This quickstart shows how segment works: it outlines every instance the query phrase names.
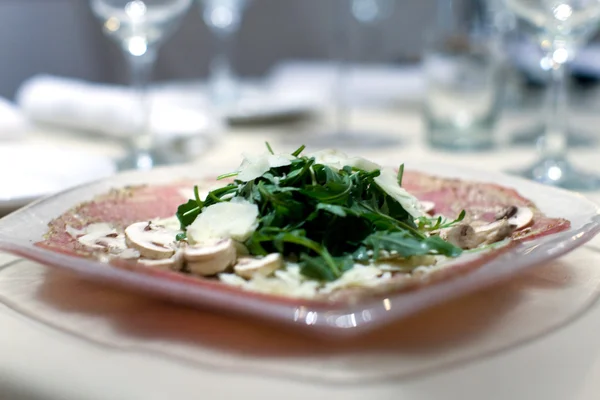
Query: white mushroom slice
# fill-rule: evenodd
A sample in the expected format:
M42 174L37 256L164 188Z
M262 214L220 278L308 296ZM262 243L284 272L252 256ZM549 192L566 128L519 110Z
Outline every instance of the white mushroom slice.
M505 239L511 235L516 228L506 219L502 219L486 225L479 226L474 228L475 233L481 242L480 244L491 244Z
M132 248L126 248L126 249L119 253L118 252L118 257L124 259L136 259L140 258L140 252Z
M180 271L183 267L183 253L180 251L175 253L172 257L165 259L149 259L139 258L138 263L149 267L166 270Z
M162 227L146 222L139 222L130 225L125 230L125 234L128 245L139 251L142 257L150 259L166 259L171 257L175 253L176 243L176 236L178 231Z
M106 223L94 223L89 225L84 228L86 233L90 233L109 232L115 232L115 229L110 224Z
M210 276L224 271L235 263L237 256L236 249L234 243L231 239L224 239L215 243L202 246L191 246L184 249L183 253L186 260L188 268L192 274L204 276Z
M435 208L435 203L428 201L422 201L420 202L423 210L423 212L428 214L432 212Z
M279 269L283 266L283 260L280 253L273 253L261 258L243 257L239 258L234 268L235 273L243 278L250 279L257 275L267 276Z
M173 217L157 219L151 221L153 225L171 230L179 231L181 224L179 220L176 216L171 216Z
M95 241L98 245L103 246L108 249L109 252L115 254L121 253L127 249L127 247L124 235L120 234L113 233L99 238Z
M94 224L85 228L86 234L82 236L77 236L77 241L89 249L106 251L114 254L121 252L127 248L123 234L118 234L115 229L106 224Z
M531 224L533 220L534 214L532 210L528 207L524 207L510 206L498 214L496 217L497 220L506 219L510 225L515 226L515 230L521 229Z
M462 249L466 250L475 248L481 244L483 240L477 235L474 229L471 225L463 223L450 228L444 229L440 232L440 237L450 243Z

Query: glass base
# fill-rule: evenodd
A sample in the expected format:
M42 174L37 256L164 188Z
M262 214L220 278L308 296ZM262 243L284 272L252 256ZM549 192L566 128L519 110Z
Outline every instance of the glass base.
M538 182L540 183L572 190L581 191L590 191L600 189L600 176L579 170L574 167L565 159L545 159L538 162L524 170L510 172Z
M156 151L148 151L146 152L134 152L130 153L123 158L117 161L117 167L119 171L130 170L149 170L157 166L164 165L172 163L172 161L164 155Z
M311 147L322 148L347 148L351 149L368 148L382 148L398 144L401 140L391 135L386 135L371 131L353 131L341 131L307 135L302 138L303 144Z
M495 140L493 120L491 118L487 120L483 120L468 127L462 128L453 123L442 121L436 121L431 118L427 120L426 139L426 144L431 148L442 151L461 152L471 152L491 150L496 146Z
M517 145L526 145L531 146L536 145L539 138L543 136L544 130L543 126L539 125L523 131L518 132L512 135L511 143ZM591 135L580 132L579 131L569 130L567 140L567 145L570 147L585 147L596 144L596 140Z

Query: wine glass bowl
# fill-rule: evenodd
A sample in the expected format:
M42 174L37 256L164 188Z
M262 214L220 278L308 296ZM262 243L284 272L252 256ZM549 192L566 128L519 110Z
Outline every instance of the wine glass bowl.
M169 36L174 31L179 19L183 16L192 0L91 0L92 11L103 23L103 33L125 47L127 51L134 53L140 53L145 45L146 47L157 45Z
M102 24L103 33L120 45L128 62L132 89L136 98L134 108L131 113L132 119L135 123L135 132L130 132L128 139L129 154L119 162L119 169L148 169L160 164L166 163L167 159L155 148L149 121L150 117L151 107L147 94L147 87L156 58L159 46L173 33L190 6L193 0L90 0L90 6L92 11Z
M578 190L592 190L600 188L600 177L577 169L567 159L567 126L568 113L567 108L566 67L575 55L577 50L597 31L600 25L600 0L504 0L507 8L515 14L524 26L537 40L541 48L546 54L544 61L552 79L549 87L545 115L545 132L538 144L539 159L534 165L519 173L524 176L542 183Z

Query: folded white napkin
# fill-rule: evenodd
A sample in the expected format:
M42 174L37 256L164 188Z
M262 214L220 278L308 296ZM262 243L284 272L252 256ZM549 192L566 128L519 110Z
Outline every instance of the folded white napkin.
M332 99L339 95L340 86L347 102L351 104L358 104L362 105L404 102L413 103L421 101L425 92L425 78L419 65L359 64L352 64L342 67L337 63L332 62L306 61L289 61L277 65L270 73L269 82L274 91L293 93L296 98L310 99L314 102L322 105L331 104ZM340 72L345 74L340 80Z
M0 140L8 139L9 140L18 138L24 135L30 128L28 121L17 107L6 99L0 98Z
M140 108L136 94L129 88L121 86L86 82L81 80L44 75L39 75L26 80L17 92L16 100L26 116L33 122L76 130L90 131L117 137L124 137L136 133L140 126ZM163 91L154 91L149 94L150 114L149 128L158 136L190 136L205 132L211 128L213 121L209 118L208 113L196 104L189 104L184 97L178 97Z

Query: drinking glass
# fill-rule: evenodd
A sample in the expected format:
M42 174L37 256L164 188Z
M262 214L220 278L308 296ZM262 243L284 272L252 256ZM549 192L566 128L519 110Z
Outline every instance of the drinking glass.
M237 77L233 70L231 61L234 51L235 37L239 30L243 14L251 0L201 0L200 4L203 19L217 40L217 52L210 65L210 70L208 82L209 89L212 99L217 106L228 106L238 100L240 90Z
M103 33L119 44L127 59L130 71L131 85L137 99L136 109L131 115L135 120L136 132L129 137L129 154L119 162L119 169L148 169L167 161L155 147L150 125L150 103L147 93L147 88L160 44L172 34L190 6L193 0L90 0L91 9L97 18L103 23Z
M428 145L434 148L446 150L482 150L491 148L495 145L494 134L503 95L501 63L495 51L498 36L490 20L490 11L483 0L438 0L436 26L430 30L423 58L423 66L427 82L427 88L423 113Z
M374 25L390 15L393 10L394 0L339 0L330 3L335 7L333 15L335 19L332 24L334 48L332 52L337 66L336 80L333 85L334 125L334 130L306 140L310 145L321 146L339 146L348 148L365 147L383 147L395 144L399 141L391 135L369 130L357 130L349 127L350 117L350 108L348 102L348 91L351 72L350 62L356 52L350 32L350 26L354 18L359 24Z
M538 143L539 160L524 171L518 171L521 175L540 182L575 190L591 190L600 188L600 177L577 169L567 160L567 108L566 69L568 62L572 60L577 49L597 31L600 21L600 0L505 0L505 5L521 20L525 27L537 40L546 55L545 59L551 74L551 80L545 112L545 134Z

